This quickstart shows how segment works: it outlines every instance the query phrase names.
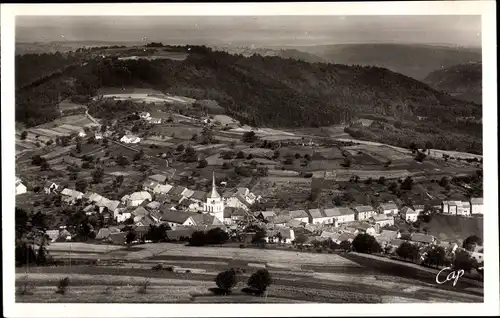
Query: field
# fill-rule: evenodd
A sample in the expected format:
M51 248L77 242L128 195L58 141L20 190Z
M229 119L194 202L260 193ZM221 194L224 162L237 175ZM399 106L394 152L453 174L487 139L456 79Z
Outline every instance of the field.
M463 283L453 289L425 281L433 278L433 273L416 279L399 277L374 269L336 254L315 254L285 250L243 249L232 247L187 247L180 244L163 243L139 245L130 249L113 246L82 244L55 243L49 246L51 252L67 259L71 248L74 262L78 259L100 259L103 265L80 265L49 267L31 267L28 274L20 267L16 272L16 286L28 283L33 295L16 295L16 302L98 302L197 303L208 302L241 303L261 302L274 303L282 302L289 303L307 302L326 303L377 303L402 302L482 302L482 293L472 290L470 285ZM273 278L273 284L269 287L265 297L248 296L241 291L250 275L259 268L268 268ZM230 296L215 296L209 289L215 287L214 279L217 273L232 267L240 269L239 282ZM70 277L69 293L63 295L55 293L57 282L64 277ZM152 270L151 267L160 263L165 268L171 266L170 270ZM150 283L144 294L138 291L146 280ZM105 259L124 260L120 263L105 263Z
M37 128L48 128L48 129L66 124L69 124L75 126L83 127L86 125L94 123L90 120L84 114L80 114L78 115L74 115L61 117L54 120L48 123L34 127Z
M74 111L80 109L86 110L87 108L85 105L77 104L71 102L67 100L65 100L58 104L59 111L60 110L62 113L66 112L70 111L68 112Z

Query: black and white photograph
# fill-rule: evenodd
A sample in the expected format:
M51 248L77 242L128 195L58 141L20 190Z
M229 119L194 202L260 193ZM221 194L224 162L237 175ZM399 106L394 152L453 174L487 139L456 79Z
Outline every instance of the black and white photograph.
M385 315L396 314L391 305L420 305L397 314L406 315L429 309L436 305L474 310L468 314L499 314L496 83L495 5L490 1L437 2L435 12L418 1L397 15L388 2L370 4L387 8L367 13L370 3L344 4L352 9L337 10L343 3L293 4L248 4L249 13L236 4L186 4L182 11L177 4L150 4L143 7L115 4L99 9L99 4L65 5L2 6L2 181L3 203L4 265L10 261L8 297L18 309L8 314L30 316L84 315L89 304L109 304L109 317L132 315L118 304L141 305L146 315L151 304L228 305L291 304L312 305L303 315L315 314L313 304L387 304ZM37 305L75 305L79 308L65 313L63 308L37 312ZM283 312L261 311L261 315L294 315L294 306ZM222 312L205 310L197 316L220 316ZM294 14L279 13L287 7L298 6ZM233 315L251 315L232 306ZM330 308L330 315L350 313Z

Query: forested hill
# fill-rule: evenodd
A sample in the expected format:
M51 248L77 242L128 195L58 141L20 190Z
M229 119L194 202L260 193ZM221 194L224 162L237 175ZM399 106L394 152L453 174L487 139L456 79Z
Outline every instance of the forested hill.
M202 99L215 99L232 115L250 124L273 126L317 126L335 124L358 112L391 115L404 108L406 115L429 116L436 120L448 120L454 116L480 116L481 109L478 105L457 100L445 93L434 90L425 84L408 77L380 68L304 62L296 60L273 57L231 55L225 52L213 52L207 48L191 47L193 53L184 61L164 60L96 60L58 79L52 79L33 90L18 93L16 104L16 115L20 121L32 124L43 119L33 117L47 113L54 114L51 99L59 94L63 96L72 94L87 95L95 94L97 89L104 86L134 86L151 87L164 91Z
M451 67L440 69L430 73L424 80L424 82L435 88L449 93L458 98L475 102L482 105L482 63L469 63L465 64L455 65Z
M318 56L329 62L350 65L354 64L379 66L415 78L422 81L429 73L442 67L448 67L459 64L463 64L471 62L480 62L482 58L481 53L481 49L431 45L403 44L381 43L363 43L359 44L344 44L326 45L303 47L297 47L298 50L308 52Z

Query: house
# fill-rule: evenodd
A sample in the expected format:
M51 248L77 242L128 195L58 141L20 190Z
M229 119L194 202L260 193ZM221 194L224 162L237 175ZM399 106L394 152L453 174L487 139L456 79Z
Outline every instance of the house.
M402 239L396 238L396 239L392 239L386 246L390 248L388 252L391 254L395 252L399 246L405 242L407 241Z
M413 205L413 210L418 213L420 214L421 213L425 211L425 205L420 204L418 205Z
M155 201L151 201L153 202L149 202L145 207L150 210L158 210L160 208L161 204L162 203Z
M401 209L400 214L401 218L407 222L416 222L418 218L419 213L407 206L406 206Z
M262 221L270 221L276 217L276 215L274 211L258 211L260 212L255 212L254 215L256 218L261 220Z
M338 232L332 232L322 231L320 238L322 240L327 240L329 239L338 244L341 242L338 240L342 233Z
M380 204L377 209L379 214L383 214L387 215L390 214L394 215L398 214L399 211L397 205L394 203L387 203L383 204Z
M225 205L229 207L239 208L248 211L250 210L249 205L250 205L245 198L241 193L235 193L225 200Z
M349 208L345 207L336 207L334 208L324 209L324 213L327 217L331 217L335 219L333 221L333 219L326 224L333 224L336 226L355 221L355 212Z
M357 230L358 233L362 233L367 234L374 236L375 236L376 232L375 228L369 224L364 222L357 222L353 224L350 226Z
M392 240L397 239L399 239L401 236L399 232L398 231L382 230L382 232L378 235L375 236L375 238L382 246L385 245L389 244Z
M79 132L78 135L79 137L83 137L82 138L87 136L87 133L86 135L85 130L84 132L83 130Z
M124 222L132 217L132 212L130 209L124 208L123 209L119 209L114 212L114 219L119 223L120 223Z
M410 238L410 241L421 244L429 245L435 242L435 237L431 235L428 235L420 233L413 233Z
M287 221L287 226L288 226L292 228L298 228L305 224L308 224L308 222L303 222L297 219L293 219L288 222Z
M27 192L27 188L22 182L19 178L16 178L15 185L15 191L16 195L18 195L23 194Z
M484 250L483 246L475 246L474 250L472 251L467 251L469 254L471 258L475 259L478 263L484 262Z
M443 201L442 204L442 212L446 214L457 215L470 215L471 213L471 203L467 201Z
M103 135L102 133L98 133L98 132L94 134L94 138L97 140L101 140L103 139Z
M125 195L122 199L122 204L126 205L127 206L138 206L147 200L152 201L152 197L151 196L148 192L144 191L139 191L141 192L135 192L129 195Z
M163 210L162 212L161 222L163 222L169 225L172 229L176 229L179 226L193 226L195 225L195 221L193 219L193 215L195 215L195 213L175 211L169 210Z
M54 192L58 190L58 185L56 183L49 181L47 181L44 185L44 190L46 194L54 193Z
M274 225L285 226L291 219L289 215L290 214L278 214L272 221L272 222Z
M99 210L101 214L107 210L107 211L114 214L115 212L118 208L120 204L120 201L116 200L110 200L106 198L103 197L100 201L96 202L95 201L95 205L99 207Z
M158 183L159 184L165 184L167 177L164 175L159 174L155 174L155 175L148 176L147 179Z
M194 191L186 188L181 194L182 197L185 198L190 198L190 195L191 197L194 193Z
M144 191L153 192L156 186L160 185L159 184L158 182L154 181L147 179L149 180L145 180L142 185L142 188Z
M471 215L483 214L483 198L472 198L470 199L470 203L471 211L470 209Z
M149 215L150 212L141 206L140 206L133 210L131 214L132 214L134 222L135 223L139 221L143 218Z
M331 217L327 217L323 212L321 209L309 209L308 212L310 216L309 223L314 224L319 224L328 223L329 220L331 224L332 222L333 224L333 218Z
M267 232L266 237L264 238L266 242L271 243L280 243L291 244L295 239L295 234L293 229L291 228L279 228L277 229L271 230Z
M165 194L169 193L169 192L173 187L172 185L166 184L156 184L156 185L152 190L153 193L156 194Z
M309 216L305 210L295 210L289 212L290 216L293 220L297 220L304 223L309 223Z
M344 241L348 241L349 243L353 243L352 242L356 236L355 234L348 232L344 232L339 236L337 240L339 244Z
M66 188L64 189L63 189L61 193L62 199L65 203L66 202L70 204L73 204L75 201L83 198L83 193L72 189Z
M137 226L144 226L149 227L150 225L154 225L156 222L148 215L146 215L136 222L134 222L134 225Z
M386 215L387 214L377 214L379 215L372 216L370 219L371 222L378 225L380 229L381 228L385 226L389 226L394 225L394 217Z
M192 213L192 218L195 223L195 226L204 226L221 225L224 223L214 216L206 213L194 213L193 215Z
M192 235L196 230L195 228L187 227L180 227L173 230L168 230L166 231L168 239L174 241L184 241L189 240Z
M120 139L120 143L121 142L129 144L135 144L140 142L142 140L138 137L133 135L125 135Z
M195 190L191 196L190 195L190 200L192 200L194 202L204 203L205 199L206 201L206 196L207 196L206 192Z
M95 238L97 240L104 240L109 239L110 235L111 234L120 232L118 228L113 228L115 227L109 228L105 227L107 228L101 228L97 234Z
M244 210L232 207L225 207L224 210L224 224L230 225L238 222L244 219L246 215L246 213Z
M162 118L155 117L151 117L149 121L152 124L161 124L162 122Z
M182 195L181 195L186 189L185 187L179 186L174 186L168 193L170 197L181 196L182 198Z
M149 112L141 112L140 114L139 112L139 117L142 119L146 120L150 120L151 118L151 116Z
M371 206L365 205L361 205L363 206L357 206L354 208L355 212L355 219L360 221L369 219L372 216L376 215L377 213L373 207Z
M455 243L453 243L445 241L442 241L438 243L438 245L445 249L446 253L449 254L454 254L457 250L458 249L458 245Z
M48 235L50 242L54 242L58 239L60 231L58 230L47 230L46 233Z

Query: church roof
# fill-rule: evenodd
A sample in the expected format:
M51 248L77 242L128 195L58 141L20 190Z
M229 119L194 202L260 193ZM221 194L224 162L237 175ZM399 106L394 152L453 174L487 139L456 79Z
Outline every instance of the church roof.
M208 198L211 199L220 198L220 196L216 189L215 179L215 175L213 173L212 189Z

